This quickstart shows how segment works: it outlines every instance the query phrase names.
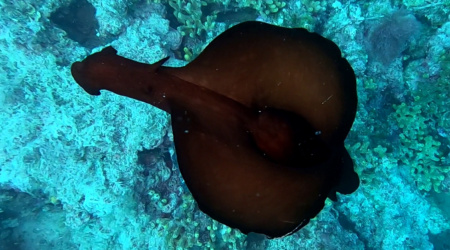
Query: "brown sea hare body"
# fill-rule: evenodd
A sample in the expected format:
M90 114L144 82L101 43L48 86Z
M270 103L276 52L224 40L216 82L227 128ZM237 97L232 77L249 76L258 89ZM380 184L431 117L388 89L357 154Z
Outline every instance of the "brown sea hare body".
M139 63L119 56L111 46L72 65L73 78L89 93L97 96L104 89L145 102L171 113L174 139L180 170L187 185L202 211L218 221L246 233L253 232L265 234L270 237L278 237L292 233L304 226L322 209L326 198L336 199L336 192L347 194L357 190L359 179L353 168L353 164L343 144L355 118L357 101L355 75L349 63L341 57L341 52L333 42L303 29L288 29L257 22L245 22L231 28L213 40L197 58L183 68L173 68L161 66L165 59L151 65Z

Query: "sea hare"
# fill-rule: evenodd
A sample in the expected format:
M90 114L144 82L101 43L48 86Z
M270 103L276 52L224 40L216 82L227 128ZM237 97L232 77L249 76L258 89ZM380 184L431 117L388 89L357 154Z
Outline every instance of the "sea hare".
M99 95L102 89L143 101L170 113L176 151L181 173L200 209L215 220L246 233L252 232L264 234L270 237L278 237L293 233L304 226L322 210L326 197L336 201L336 192L347 194L354 192L359 186L359 179L353 168L353 163L344 146L344 141L354 121L357 106L356 79L350 64L341 56L341 52L333 42L319 35L300 28L283 28L259 22L245 22L232 27L213 40L198 57L183 68L162 67L167 58L153 64L144 64L118 56L115 49L108 47L71 66L72 74L77 83L90 95Z

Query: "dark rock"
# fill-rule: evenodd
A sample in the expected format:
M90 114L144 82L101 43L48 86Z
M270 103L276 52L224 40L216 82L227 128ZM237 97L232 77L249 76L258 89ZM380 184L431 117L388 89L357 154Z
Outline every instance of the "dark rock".
M83 46L88 48L92 48L97 46L102 43L101 39L96 35L99 25L98 21L95 16L96 10L94 6L85 0L73 0L68 6L64 6L57 9L50 15L50 20L60 28L64 30L69 38L79 43Z

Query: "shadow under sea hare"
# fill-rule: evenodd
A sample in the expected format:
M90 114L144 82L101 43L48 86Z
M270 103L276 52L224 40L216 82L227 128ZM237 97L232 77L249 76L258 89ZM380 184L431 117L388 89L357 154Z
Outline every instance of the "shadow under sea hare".
M88 94L97 95L104 89L148 103L170 113L177 156L181 173L200 209L215 220L246 233L252 232L264 234L270 237L280 237L295 232L304 226L323 209L326 197L336 201L336 191L346 195L353 192L359 187L359 176L354 172L352 160L344 146L344 141L354 121L357 106L356 79L352 68L333 42L307 30L283 28L259 22L245 22L232 27L213 40L197 58L184 67L174 68L161 66L167 58L153 64L143 64L117 55L117 51L111 47L89 56L81 62L75 62L71 69L74 79Z

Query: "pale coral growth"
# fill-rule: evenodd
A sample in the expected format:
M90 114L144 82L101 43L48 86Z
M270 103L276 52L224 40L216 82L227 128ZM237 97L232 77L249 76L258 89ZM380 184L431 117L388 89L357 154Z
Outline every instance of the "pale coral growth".
M414 15L404 10L398 10L391 15L386 17L377 25L372 30L368 38L368 50L371 57L385 64L389 64L401 54L406 48L409 42L420 30L421 25L417 20Z

